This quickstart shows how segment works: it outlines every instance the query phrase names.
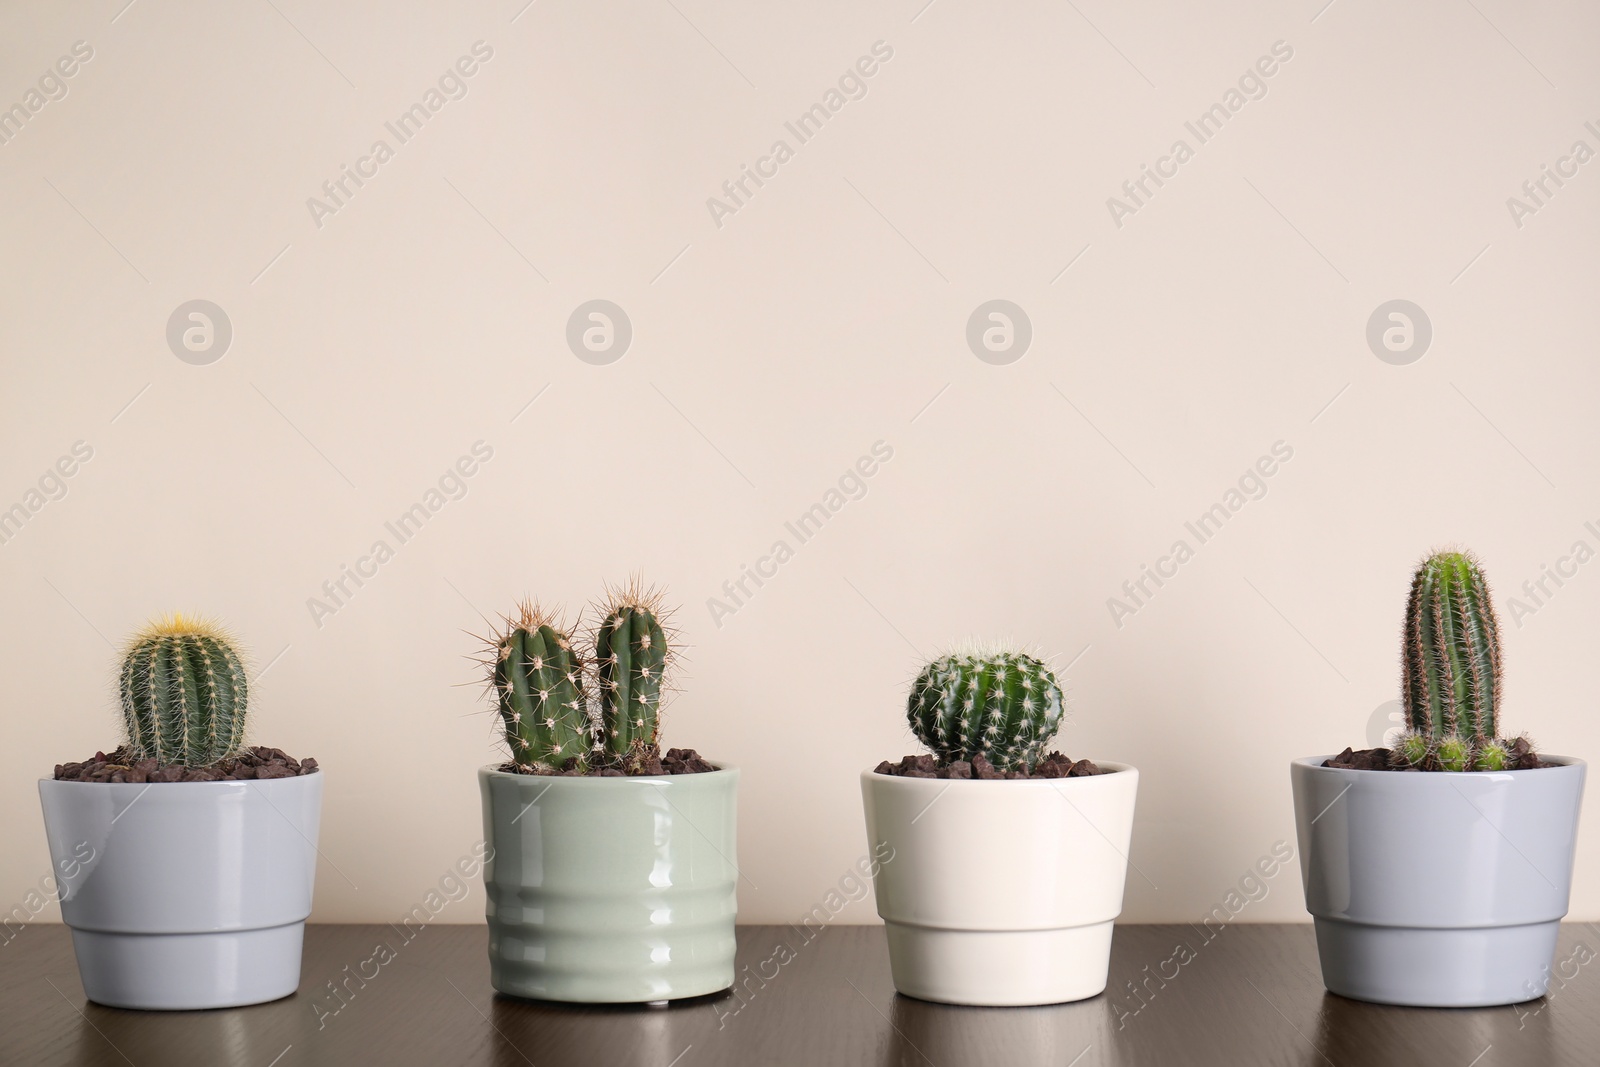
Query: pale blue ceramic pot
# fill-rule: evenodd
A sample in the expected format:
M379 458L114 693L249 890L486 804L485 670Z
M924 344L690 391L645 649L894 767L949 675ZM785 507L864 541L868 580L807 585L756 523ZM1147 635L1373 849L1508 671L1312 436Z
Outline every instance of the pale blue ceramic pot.
M1359 1000L1419 1007L1477 1007L1513 1004L1546 994L1561 920L1567 911L1586 767L1582 759L1545 755L1556 767L1502 772L1396 772L1327 768L1322 756L1293 761L1291 773L1306 906L1314 918L1324 984L1332 992Z
M236 1007L275 1000L294 993L300 981L304 925L312 908L324 774L320 772L290 778L199 782L123 783L40 780L39 789L63 920L70 929L85 995L100 1005L147 1010L193 1010Z
M486 766L479 771L486 840L494 850L484 868L492 987L501 992L522 997L581 1003L626 1003L680 999L726 990L734 981L736 894L736 768L724 767L707 773L645 777L566 777L517 775Z

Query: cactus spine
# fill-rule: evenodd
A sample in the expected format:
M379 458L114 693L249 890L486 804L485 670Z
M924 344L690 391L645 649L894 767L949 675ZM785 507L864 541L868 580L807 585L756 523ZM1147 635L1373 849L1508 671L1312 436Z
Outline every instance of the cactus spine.
M576 757L582 764L586 758L590 732L584 685L584 664L558 620L535 605L524 601L515 619L506 618L506 629L497 636L492 647L492 681L513 762L521 769L558 769L567 759Z
M663 679L672 661L668 633L661 623L662 597L655 589L643 589L636 579L624 588L609 590L595 634L595 653L601 704L600 737L595 747L603 747L617 759L650 749L657 744Z
M1505 765L1508 749L1497 738L1497 717L1502 698L1501 650L1498 621L1487 582L1475 558L1464 551L1434 552L1418 566L1410 589L1403 638L1402 698L1410 729L1394 749L1404 762L1415 766L1432 765L1444 770L1499 769Z
M227 635L213 623L176 614L154 621L135 634L125 652L120 673L119 689L130 754L134 760L155 759L159 764L206 768L243 750L249 685L243 663Z
M978 650L953 653L937 658L924 667L913 684L907 706L907 718L915 735L944 763L983 755L997 770L1031 770L1062 721L1063 694L1052 671L1039 659L1017 650Z

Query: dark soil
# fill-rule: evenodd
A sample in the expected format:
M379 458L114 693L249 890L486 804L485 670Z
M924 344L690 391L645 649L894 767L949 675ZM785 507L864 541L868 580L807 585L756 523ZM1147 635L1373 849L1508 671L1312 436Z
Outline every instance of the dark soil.
M875 768L875 773L914 778L1007 780L1058 778L1089 776L1105 773L1092 762L1086 759L1075 762L1058 751L1053 751L1036 764L1032 772L1015 770L1004 772L998 770L981 754L968 761L957 760L945 765L939 765L934 756L927 754L905 756L898 764L885 760Z
M498 771L543 776L599 777L653 776L704 773L717 770L693 749L669 749L663 757L658 746L652 746L642 752L630 754L617 761L583 770L578 769L578 758L570 758L557 769L522 769L513 763L501 764Z
M55 766L54 779L64 781L126 783L154 783L278 779L314 773L319 769L314 757L299 761L274 748L255 747L246 750L238 757L224 760L207 767L191 768L178 765L160 765L153 759L130 761L127 748L120 748L109 755L98 751L93 758L80 763L69 763Z
M1438 771L1443 769L1436 767L1417 767L1391 762L1391 750L1387 748L1378 748L1363 750L1353 750L1347 747L1343 752L1325 761L1323 767L1365 770L1405 772ZM1527 738L1519 737L1510 744L1511 761L1507 765L1507 770L1524 770L1554 767L1560 765L1543 760L1533 751Z

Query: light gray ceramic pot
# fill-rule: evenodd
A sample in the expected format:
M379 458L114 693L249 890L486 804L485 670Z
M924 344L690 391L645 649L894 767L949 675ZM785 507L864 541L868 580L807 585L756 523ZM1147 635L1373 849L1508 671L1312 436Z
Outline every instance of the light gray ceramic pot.
M585 1003L620 1003L671 1000L717 992L733 985L736 901L736 768L723 767L707 773L645 777L566 777L517 775L486 766L479 771L486 839L493 851L484 868L492 986L501 992L522 997Z
M231 1007L274 1000L295 992L299 983L304 925L312 905L323 774L269 780L134 784L39 781L47 838L58 882L63 920L71 929L82 984L89 1000L113 1007L173 1010Z
M1561 917L1566 915L1586 764L1581 760L1547 755L1558 767L1510 772L1390 772L1325 768L1323 756L1295 760L1291 772L1305 898L1314 919L1324 983L1331 992L1362 1000L1422 1007L1471 1007L1517 1003L1545 995Z

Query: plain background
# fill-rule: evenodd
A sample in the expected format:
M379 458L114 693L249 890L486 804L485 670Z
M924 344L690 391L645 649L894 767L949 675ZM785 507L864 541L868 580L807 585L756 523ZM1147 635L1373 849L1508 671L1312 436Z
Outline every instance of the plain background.
M671 589L688 655L664 738L740 766L741 920L793 921L822 899L865 851L857 774L916 748L902 717L906 686L923 658L967 635L1009 636L1055 655L1072 698L1067 753L1134 763L1143 772L1124 919L1192 921L1224 898L1276 840L1293 840L1288 761L1376 741L1398 686L1398 633L1410 567L1432 544L1470 544L1497 585L1507 652L1506 729L1532 731L1549 752L1592 756L1600 739L1592 688L1600 562L1585 562L1513 622L1510 599L1600 526L1594 306L1600 160L1515 214L1506 202L1583 142L1600 151L1600 12L1576 2L1018 3L734 5L695 0L326 5L290 0L225 5L110 2L0 7L0 106L20 100L78 40L94 54L0 151L1 509L19 503L79 440L94 454L0 549L5 741L0 747L0 905L9 910L49 871L34 780L116 741L115 646L148 616L179 607L225 618L250 646L259 675L253 738L320 761L328 775L315 920L389 921L422 899L481 836L475 768L498 757L467 634L527 592L575 607L635 570ZM593 366L568 349L568 317L595 298L624 308L634 335L621 360ZM196 298L222 307L233 333L222 359L191 366L168 347L168 317ZM1033 336L1021 359L995 366L968 348L968 318L994 298L1023 308ZM1421 359L1391 364L1368 346L1367 320L1391 299L1420 306L1433 332ZM385 129L481 40L493 54L406 144ZM494 453L405 545L385 530L481 440ZM785 530L881 440L894 453L806 544ZM1293 453L1208 543L1185 530L1281 440ZM1187 128L1281 40L1293 53L1204 145ZM804 145L787 128L880 41L893 53ZM1600 919L1600 841L1591 795L1573 890L1573 918ZM307 204L382 138L394 157L320 221ZM782 138L794 155L720 220L706 202ZM1194 154L1119 221L1106 203L1182 138ZM308 604L381 538L395 555L329 615ZM1107 605L1182 538L1195 553L1129 616ZM794 555L729 615L707 605L782 538ZM1292 866L1241 919L1305 919ZM480 889L439 918L480 922ZM869 897L839 921L876 921Z

